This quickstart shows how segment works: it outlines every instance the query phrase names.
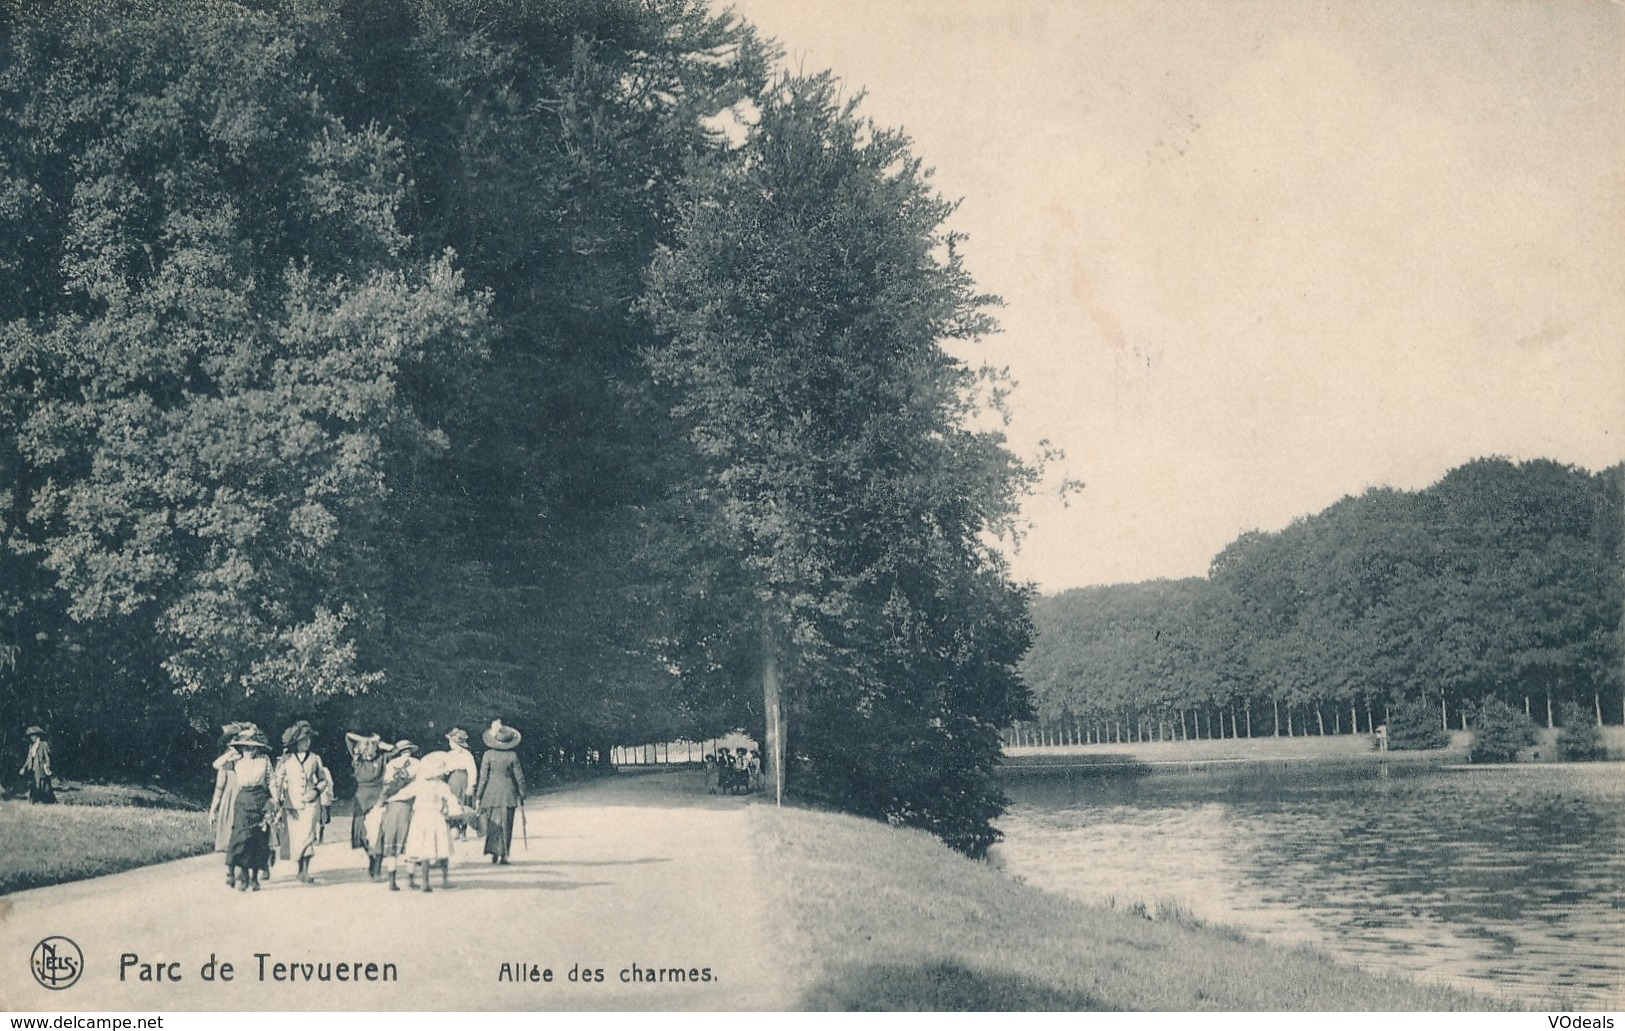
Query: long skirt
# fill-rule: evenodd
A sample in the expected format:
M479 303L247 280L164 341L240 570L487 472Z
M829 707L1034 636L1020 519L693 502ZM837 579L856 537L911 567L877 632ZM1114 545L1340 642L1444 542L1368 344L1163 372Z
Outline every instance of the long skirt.
M268 873L271 861L270 833L265 824L266 811L270 800L269 790L262 786L249 786L238 789L233 812L233 827L226 854L227 867L245 867L250 870Z
M28 786L28 798L31 803L40 804L55 804L57 800L51 778L41 776L30 779Z
M369 849L370 842L366 830L366 815L377 802L382 790L380 783L358 785L352 808L351 833L351 844L353 849Z
M234 828L234 812L237 793L235 775L228 769L215 822L215 852L227 852Z
M515 806L488 808L481 811L485 815L486 828L484 854L504 858L510 855L515 813Z
M378 841L374 854L389 857L402 855L405 851L412 818L413 802L409 799L404 801L391 801L386 804L380 824Z
M321 812L320 805L312 803L300 808L289 808L284 812L285 832L282 843L282 858L297 860L313 855L318 840Z
M468 770L460 769L451 772L447 778L447 786L458 801L466 804L468 800L469 782Z

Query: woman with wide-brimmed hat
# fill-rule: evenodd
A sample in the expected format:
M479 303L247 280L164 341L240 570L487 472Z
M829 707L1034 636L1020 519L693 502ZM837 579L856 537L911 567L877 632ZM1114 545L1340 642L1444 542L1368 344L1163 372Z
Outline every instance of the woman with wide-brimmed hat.
M57 801L54 791L50 744L45 729L38 725L29 725L24 732L31 742L23 765L18 774L26 778L29 802L37 804L49 804Z
M232 741L245 730L258 730L254 724L245 722L232 722L224 725L217 746L221 752L211 765L216 772L215 786L209 809L209 817L214 833L215 852L225 853L228 849L233 829L237 785L234 766L243 754ZM234 875L228 866L228 886L234 886Z
M389 751L378 734L364 735L347 731L346 741L356 782L356 790L352 805L351 832L350 837L352 849L366 849L369 854L369 875L376 880L381 870L381 855L374 850L366 829L367 815L381 800Z
M475 803L486 820L485 852L493 863L508 864L510 855L515 809L523 805L526 793L525 776L515 750L522 739L519 730L504 725L497 719L481 735L487 749L481 760Z
M296 860L298 881L309 884L317 883L309 869L324 821L323 817L333 798L333 781L321 758L311 750L315 732L307 721L301 720L285 730L282 738L285 752L277 767L274 790L284 823L281 851L282 858Z
M269 745L258 729L243 729L229 744L239 754L232 764L235 788L232 806L232 828L226 851L229 887L235 886L239 891L260 890L260 877L268 876L271 861L270 824L275 817L271 805L272 766L269 756Z
M392 884L405 848L411 823L413 802L411 797L396 798L401 791L413 782L419 762L417 758L418 748L411 740L402 738L395 743L384 773L381 795L382 806L376 809L376 831L373 830L374 819L369 817L368 830L372 853L378 858L377 869L381 872L387 869Z

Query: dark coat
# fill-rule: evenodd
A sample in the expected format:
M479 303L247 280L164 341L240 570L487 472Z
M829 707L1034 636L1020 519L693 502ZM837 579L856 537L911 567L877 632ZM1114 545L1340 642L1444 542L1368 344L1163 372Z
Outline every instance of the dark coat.
M523 770L517 755L511 751L488 749L482 757L475 801L475 807L484 809L514 807L521 805L526 794L526 785Z

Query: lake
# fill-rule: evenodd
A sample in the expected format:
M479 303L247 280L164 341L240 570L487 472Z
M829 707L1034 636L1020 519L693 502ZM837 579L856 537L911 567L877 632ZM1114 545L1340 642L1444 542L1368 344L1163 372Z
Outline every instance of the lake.
M1011 773L1003 783L1014 804L997 823L1006 836L992 857L1010 873L1035 886L1092 902L1180 909L1207 923L1223 924L1272 942L1310 945L1367 969L1447 982L1474 991L1571 1009L1625 1007L1625 764L1534 764L1476 769L1374 760L1347 764L1252 762L1140 769L1139 775L1103 774L1096 769Z

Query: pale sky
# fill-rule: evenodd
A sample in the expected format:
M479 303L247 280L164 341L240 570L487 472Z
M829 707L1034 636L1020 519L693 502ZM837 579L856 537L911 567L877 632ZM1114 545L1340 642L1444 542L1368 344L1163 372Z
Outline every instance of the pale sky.
M741 0L734 7L784 46L791 68L831 70L868 97L863 110L877 123L907 131L945 196L963 201L951 224L971 237L963 251L980 287L1003 296L1002 331L976 354L1015 375L1011 445L1029 455L1045 437L1068 453L1063 472L1088 484L1067 506L1035 498L1014 573L1044 589L1202 574L1221 547L1247 529L1273 530L1373 485L1418 489L1473 457L1550 458L1595 470L1625 459L1625 6L1580 0L1253 2L1246 0Z

